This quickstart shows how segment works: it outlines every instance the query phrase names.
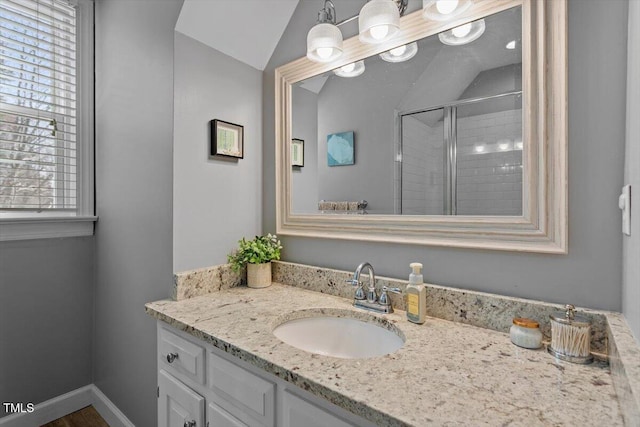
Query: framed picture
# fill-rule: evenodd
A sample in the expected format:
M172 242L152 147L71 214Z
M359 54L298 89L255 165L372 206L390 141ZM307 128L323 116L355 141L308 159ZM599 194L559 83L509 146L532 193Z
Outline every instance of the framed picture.
M242 159L244 152L244 137L243 126L215 119L210 122L211 126L211 155L238 158Z
M354 152L354 134L353 130L348 132L336 133L327 136L327 156L328 166L335 166L352 165L355 163Z
M293 138L291 146L291 162L292 166L300 167L304 167L304 140Z

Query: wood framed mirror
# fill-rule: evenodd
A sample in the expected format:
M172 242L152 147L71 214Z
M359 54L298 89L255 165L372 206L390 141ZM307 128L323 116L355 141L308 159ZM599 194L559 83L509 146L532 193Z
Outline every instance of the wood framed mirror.
M357 36L344 41L343 55L332 63L315 63L304 57L276 69L276 217L278 234L311 237L546 253L567 253L567 0L542 1L524 0L485 0L472 2L472 6L450 21L425 20L421 10L402 17L400 35L378 45L361 44ZM418 68L396 68L392 76L414 75L415 80L402 79L411 89L392 84L392 78L376 67L398 65L379 60L393 49L416 43L419 52L411 59ZM297 92L310 88L317 109L327 104L337 121L327 122L327 114L315 112L318 121L312 125L311 138L302 136ZM404 134L413 126L437 135L437 141L423 157L430 160L413 168L418 171L411 176L410 145ZM450 46L441 37L466 24L481 22L487 33L466 47ZM354 98L344 91L370 79L369 87L359 91L368 95L358 101L365 112L359 121L357 104L339 103L329 98L330 92L339 92L344 99ZM291 168L291 139L305 138L305 180ZM366 68L358 83L335 72L360 61ZM393 97L393 103L380 108L382 116L366 112L380 104L369 97L379 93L384 102ZM465 136L468 128L494 126L488 134ZM407 96L394 97L383 94L384 84ZM509 84L485 84L499 75L508 76ZM481 182L467 177L484 174L462 165L488 170ZM512 121L496 132L502 116ZM420 196L417 207L411 203L411 191ZM435 68L436 57L446 64L445 69ZM510 52L505 54L504 49L519 52L519 60ZM435 164L435 170L427 170L427 162ZM510 34L516 26L521 37ZM439 75L441 84L434 84L434 77ZM477 49L494 49L473 51L469 46L475 44ZM464 57L472 57L475 68ZM454 75L462 76L454 86Z

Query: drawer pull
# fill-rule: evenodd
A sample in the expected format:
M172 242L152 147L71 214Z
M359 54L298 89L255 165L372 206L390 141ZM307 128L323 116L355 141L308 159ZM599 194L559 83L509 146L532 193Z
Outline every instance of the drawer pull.
M186 427L196 427L196 421L194 420L190 420L192 421L185 421L183 426Z
M166 358L167 358L167 362L171 364L172 363L179 357L178 353L169 353ZM185 425L187 427L191 427L191 425L187 426L186 422ZM193 425L194 427L195 425L195 421Z

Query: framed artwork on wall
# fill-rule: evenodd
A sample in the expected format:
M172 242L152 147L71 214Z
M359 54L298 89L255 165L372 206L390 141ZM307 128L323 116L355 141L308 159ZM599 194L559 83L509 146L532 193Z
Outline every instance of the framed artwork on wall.
M243 126L216 119L210 121L211 129L211 156L222 156L242 159L244 154L244 130Z
M292 166L297 167L304 167L304 140L293 138L291 146L291 162Z
M328 166L338 166L351 165L355 164L354 147L354 133L352 130L347 132L335 133L327 136L327 156Z

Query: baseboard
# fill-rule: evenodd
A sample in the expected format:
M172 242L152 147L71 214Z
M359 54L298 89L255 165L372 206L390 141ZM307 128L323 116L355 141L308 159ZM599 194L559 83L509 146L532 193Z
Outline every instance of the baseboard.
M18 413L7 416L0 419L0 427L30 427L42 425L92 404L93 402L93 384L91 384L80 388L35 405L34 411L30 413Z
M0 419L0 427L30 427L39 426L45 424L83 408L87 406L92 405L111 427L136 427L93 383L80 388L35 405L34 411L30 413L13 414Z
M94 396L93 406L109 425L111 427L135 427L133 423L121 412L113 402L105 396L98 387L92 384L93 398Z

